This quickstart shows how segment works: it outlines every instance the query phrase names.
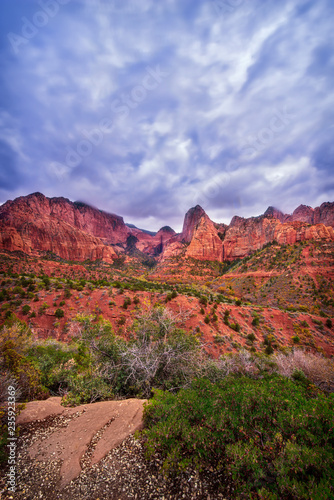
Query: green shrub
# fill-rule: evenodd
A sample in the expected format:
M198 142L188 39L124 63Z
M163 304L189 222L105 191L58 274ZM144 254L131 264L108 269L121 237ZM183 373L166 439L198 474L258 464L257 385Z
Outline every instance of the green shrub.
M55 312L55 317L58 318L63 318L64 316L64 311L62 309L58 308Z
M199 299L199 303L203 305L205 308L207 305L208 301L206 297L202 297Z
M277 375L254 381L246 377L229 377L215 384L203 379L195 381L189 389L181 390L177 395L155 390L153 399L146 405L144 414L146 447L148 457L159 451L164 459L163 467L167 473L173 473L191 466L199 470L216 470L222 479L221 487L225 487L229 477L234 490L233 498L292 499L313 499L333 498L334 457L332 416L334 411L334 398L320 394L311 398L308 387Z
M332 327L332 320L329 318L327 318L326 322L326 326L331 329Z
M24 305L22 308L22 312L25 316L26 315L30 312L31 308L29 305Z
M127 309L128 306L131 305L131 301L130 297L125 297L124 299L123 306L121 306L125 309Z
M204 319L204 322L207 324L211 323L210 322L210 318L207 314Z
M2 329L0 337L0 373L6 373L15 380L20 391L21 400L25 401L33 399L42 399L47 396L47 392L41 383L41 373L27 357L25 351L26 344L29 340L30 332L22 321L20 322L13 318L8 325Z
M223 319L225 324L228 325L229 325L229 320L230 312L229 310L225 310L224 313L224 319Z

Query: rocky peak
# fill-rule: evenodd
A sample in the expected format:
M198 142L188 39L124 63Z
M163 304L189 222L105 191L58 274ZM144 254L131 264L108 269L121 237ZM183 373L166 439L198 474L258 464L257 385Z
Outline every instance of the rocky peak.
M281 221L282 222L284 221L285 215L278 209L272 206L269 206L264 213L264 216L267 217L272 217L277 219Z
M292 221L296 221L303 222L310 224L314 223L313 222L314 216L314 210L312 207L305 205L301 204L300 206L296 208L292 214Z
M174 230L169 226L165 226L161 228L160 228L157 234L162 233L167 233L171 235L175 235L176 234Z
M185 216L182 233L181 234L181 239L186 242L189 243L192 239L194 231L200 220L203 216L207 217L205 212L200 205L196 205L196 206L188 210Z
M234 215L231 221L229 226L230 228L234 227L238 227L241 226L246 219L242 217L236 215L235 217Z
M320 205L320 207L315 208L314 213L314 222L315 224L322 223L326 226L329 226L334 227L334 202L325 202Z

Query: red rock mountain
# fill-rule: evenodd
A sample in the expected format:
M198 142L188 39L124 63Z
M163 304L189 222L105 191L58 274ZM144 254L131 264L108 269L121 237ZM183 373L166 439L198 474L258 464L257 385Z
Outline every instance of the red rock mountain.
M229 226L224 226L212 223L203 210L198 206L189 210L185 217L185 221L182 236L183 240L190 243L185 252L186 256L202 260L231 260L244 257L259 249L265 244L275 240L280 244L293 244L298 241L317 239L334 240L334 203L324 203L314 210L310 207L302 205L295 210L292 215L285 214L273 207L269 207L263 215L257 217L245 218L237 216L233 217Z
M125 251L129 244L129 239L133 238L140 248L152 254L157 253L167 239L174 234L174 230L164 228L155 235L151 236L140 230L127 227L124 222L122 217L104 212L80 202L72 202L64 198L48 198L39 192L27 196L18 198L13 201L8 201L0 207L0 248L12 251L21 251L28 254L35 254L49 251L65 259L83 261L88 259L93 260L100 259L111 263L118 253Z
M262 216L247 218L234 216L229 225L213 222L199 205L189 210L185 216L182 233L177 235L169 226L162 227L157 233L151 233L126 225L120 216L102 211L81 202L72 202L64 198L47 198L39 192L4 203L0 208L0 248L10 251L19 251L37 255L44 252L51 252L65 259L79 261L100 259L111 263L121 252L131 254L140 252L163 259L178 255L203 260L215 260L222 261L245 257L265 244L275 240L281 244L313 239L334 240L334 203L327 202L314 209L305 205L300 206L290 215L270 206Z

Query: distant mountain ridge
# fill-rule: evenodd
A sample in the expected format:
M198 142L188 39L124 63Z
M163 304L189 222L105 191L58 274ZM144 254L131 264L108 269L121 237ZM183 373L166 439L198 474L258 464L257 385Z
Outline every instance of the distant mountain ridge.
M99 259L108 262L113 262L119 255L127 254L128 250L135 248L141 252L162 261L175 256L194 258L200 260L212 260L225 261L246 256L270 242L275 241L281 244L311 239L334 240L334 202L326 202L314 209L306 205L301 205L291 214L285 214L271 205L261 216L247 218L234 216L229 225L213 222L199 205L190 209L185 216L182 232L178 234L168 226L164 226L156 233L140 229L131 224L125 224L123 218L117 215L108 213L81 202L72 202L64 197L48 198L38 192L5 202L0 208L0 249L11 251L21 251L30 255L51 252L64 259L78 261Z

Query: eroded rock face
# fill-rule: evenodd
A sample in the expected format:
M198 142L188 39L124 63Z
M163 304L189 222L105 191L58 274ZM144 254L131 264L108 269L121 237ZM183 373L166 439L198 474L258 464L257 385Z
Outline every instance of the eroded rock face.
M203 213L199 219L192 232L192 237L189 245L186 251L186 256L201 260L222 260L223 250L222 241L218 235L218 232L213 223L203 210Z
M314 210L312 207L304 205L300 205L300 206L296 208L292 214L292 221L296 221L303 222L310 224L314 224Z
M321 223L327 226L329 226L334 227L334 202L326 202L322 204L321 203L320 207L316 207L314 211L314 223L317 224Z
M186 243L190 243L193 237L196 227L203 216L207 217L205 211L197 204L194 208L189 209L185 216L182 233L181 234L181 239Z
M135 228L130 228L125 225L122 217L104 212L80 202L72 202L65 198L48 198L39 192L27 196L18 198L13 201L9 201L0 207L0 248L12 251L21 251L28 254L32 254L49 251L64 259L81 261L100 259L110 263L117 255L115 248L120 250L128 248L129 240L133 239L135 247L144 252L151 255L157 255L163 251L166 241L176 234L171 228L164 227L154 236Z
M244 257L263 247L266 244L276 240L279 244L293 244L297 242L312 239L317 239L334 240L334 231L332 227L323 224L311 225L299 221L282 223L277 219L270 217L261 216L256 218L245 219L236 226L227 229L223 243L223 260L231 260Z
M315 209L301 204L291 215L285 214L271 205L262 216L247 218L234 216L229 226L212 222L203 209L198 205L190 209L185 216L182 233L177 235L169 226L162 227L157 233L150 233L134 227L128 227L118 215L106 213L81 202L72 202L64 198L48 198L40 193L34 193L28 196L9 201L0 207L0 248L12 251L18 250L30 254L49 251L67 260L75 260L79 261L100 259L111 263L120 251L131 255L138 250L146 254L163 260L175 256L184 256L202 260L233 260L250 254L264 245L275 240L279 243L293 243L307 239L333 239L334 215L334 203L324 203Z
M264 216L267 217L272 217L277 219L281 221L279 222L284 222L286 217L286 215L278 209L272 206L269 206L264 213Z
M136 248L145 253L152 256L156 256L161 254L164 250L167 242L171 240L176 234L174 230L168 226L165 226L158 231L155 235L150 235L138 229L131 229L132 233L137 237L138 241L136 244Z
M334 203L327 203L314 210L310 207L302 205L295 210L292 215L285 214L274 207L269 207L263 215L257 217L245 218L237 216L233 217L229 226L212 222L201 207L197 206L189 210L185 217L183 231L178 239L188 245L184 253L184 247L170 241L164 254L165 258L183 253L188 257L192 257L201 260L233 260L237 258L242 258L261 248L266 244L275 240L280 244L293 244L299 241L311 239L317 239L334 240L333 224L334 210ZM321 223L313 224L314 219L327 221L328 225Z
M19 198L13 201L9 201L0 207L0 247L12 251L22 251L28 254L32 254L49 251L65 259L83 261L87 259L94 260L100 259L111 263L116 256L116 251L107 243L113 243L122 237L125 225L120 217L102 213L88 206L79 207L64 198L57 198L49 199L38 192L28 196ZM116 229L112 232L111 227Z

